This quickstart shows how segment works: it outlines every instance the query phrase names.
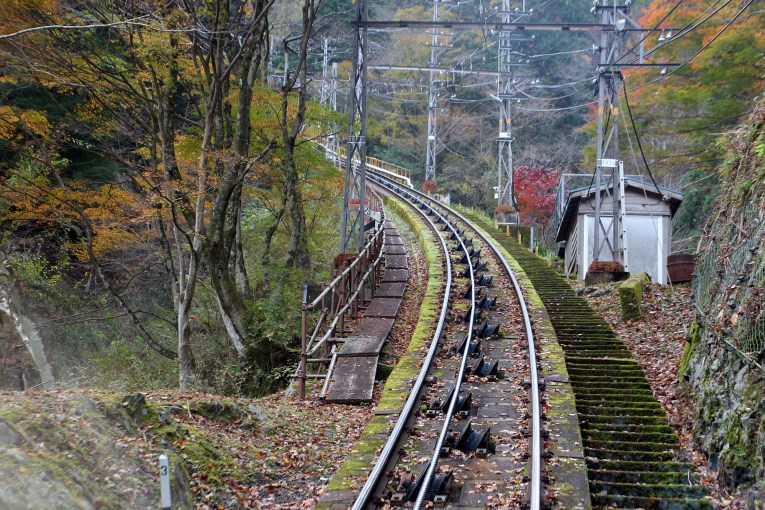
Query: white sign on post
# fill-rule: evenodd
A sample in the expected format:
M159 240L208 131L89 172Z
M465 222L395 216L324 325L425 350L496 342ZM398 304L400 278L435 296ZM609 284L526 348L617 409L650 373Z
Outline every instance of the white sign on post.
M172 502L171 501L170 479L169 466L169 461L167 455L163 454L159 457L160 480L161 498L161 509L166 510L171 509Z

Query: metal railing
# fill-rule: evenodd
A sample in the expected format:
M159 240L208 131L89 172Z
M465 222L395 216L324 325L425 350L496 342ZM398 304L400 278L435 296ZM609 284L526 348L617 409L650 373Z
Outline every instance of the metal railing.
M395 164L389 163L374 157L366 156L367 169L381 173L387 177L407 186L409 188L413 188L410 170ZM336 165L340 166L345 162L346 152L344 148L339 145L319 140L318 145L325 151L325 155ZM358 165L358 160L354 160L354 164Z
M398 177L398 181L405 183L408 187L412 188L411 179L411 172L407 169L398 165L386 162L377 158L367 156L366 158L367 166L373 169L387 174L392 177Z
M302 401L305 397L306 382L310 378L324 378L325 382L321 394L322 398L326 391L334 365L337 343L343 341L336 337L336 333L344 333L346 317L355 317L361 305L372 298L379 278L378 271L382 260L385 237L384 224L385 220L381 197L374 193L369 193L365 207L368 215L377 216L374 229L369 235L369 239L359 254L341 254L336 258L332 273L333 279L312 301L308 301L307 291L304 291L303 302L301 308L301 350L299 366L294 376L299 382L299 396ZM329 364L326 374L308 374L308 364ZM315 325L309 330L309 322L316 311L320 312Z

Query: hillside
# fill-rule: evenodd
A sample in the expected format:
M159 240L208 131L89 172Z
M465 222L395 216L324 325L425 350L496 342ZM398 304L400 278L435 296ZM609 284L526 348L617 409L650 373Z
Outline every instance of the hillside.
M4 482L0 490L0 508L17 509L62 508L122 509L155 508L159 501L158 454L167 453L171 462L174 508L221 509L275 507L290 509L311 508L370 416L369 408L302 403L281 394L257 400L229 399L198 393L158 392L128 395L93 391L61 391L0 394L0 471Z

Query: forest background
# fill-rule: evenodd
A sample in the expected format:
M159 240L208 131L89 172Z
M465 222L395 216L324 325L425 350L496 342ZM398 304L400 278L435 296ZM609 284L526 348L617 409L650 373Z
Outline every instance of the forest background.
M6 3L0 23L0 300L3 316L0 352L0 384L11 389L57 383L124 389L177 387L237 395L261 395L285 385L295 366L302 284L326 281L338 246L342 176L316 149L316 139L345 133L354 5L346 0L168 2L15 0ZM650 61L689 62L662 75L655 69L625 72L624 79L634 125L622 114L619 129L627 172L644 176L687 193L675 223L675 250L692 253L716 192L723 149L718 140L744 117L763 88L764 15L751 1L657 0L634 3L633 17L642 27L659 27L644 38ZM516 187L523 222L536 227L548 241L554 230L555 191L560 173L591 174L594 163L594 86L596 59L591 36L553 31L519 45L518 99L513 120ZM454 72L438 73L437 183L453 200L492 213L495 205L497 130L496 78L463 70L497 71L496 35L488 29L439 34L438 62ZM419 71L370 70L368 154L411 169L418 187L424 178L429 76ZM432 34L402 30L370 33L371 65L425 66L430 60ZM534 4L533 22L593 22L589 2L564 0ZM430 19L433 5L398 1L371 4L371 19ZM475 1L442 6L441 19L489 19L499 4ZM328 39L328 63L338 63L337 112L321 101L323 46ZM660 27L686 28L668 36Z

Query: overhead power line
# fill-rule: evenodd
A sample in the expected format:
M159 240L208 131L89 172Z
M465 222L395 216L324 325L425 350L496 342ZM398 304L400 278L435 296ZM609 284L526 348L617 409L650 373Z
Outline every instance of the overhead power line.
M716 34L695 53L681 64L671 71L657 78L646 83L630 89L630 92L637 90L646 86L657 82L670 76L678 71L693 60L720 37L751 5L756 0L749 0L744 7L736 13L736 15L724 25L722 29Z

